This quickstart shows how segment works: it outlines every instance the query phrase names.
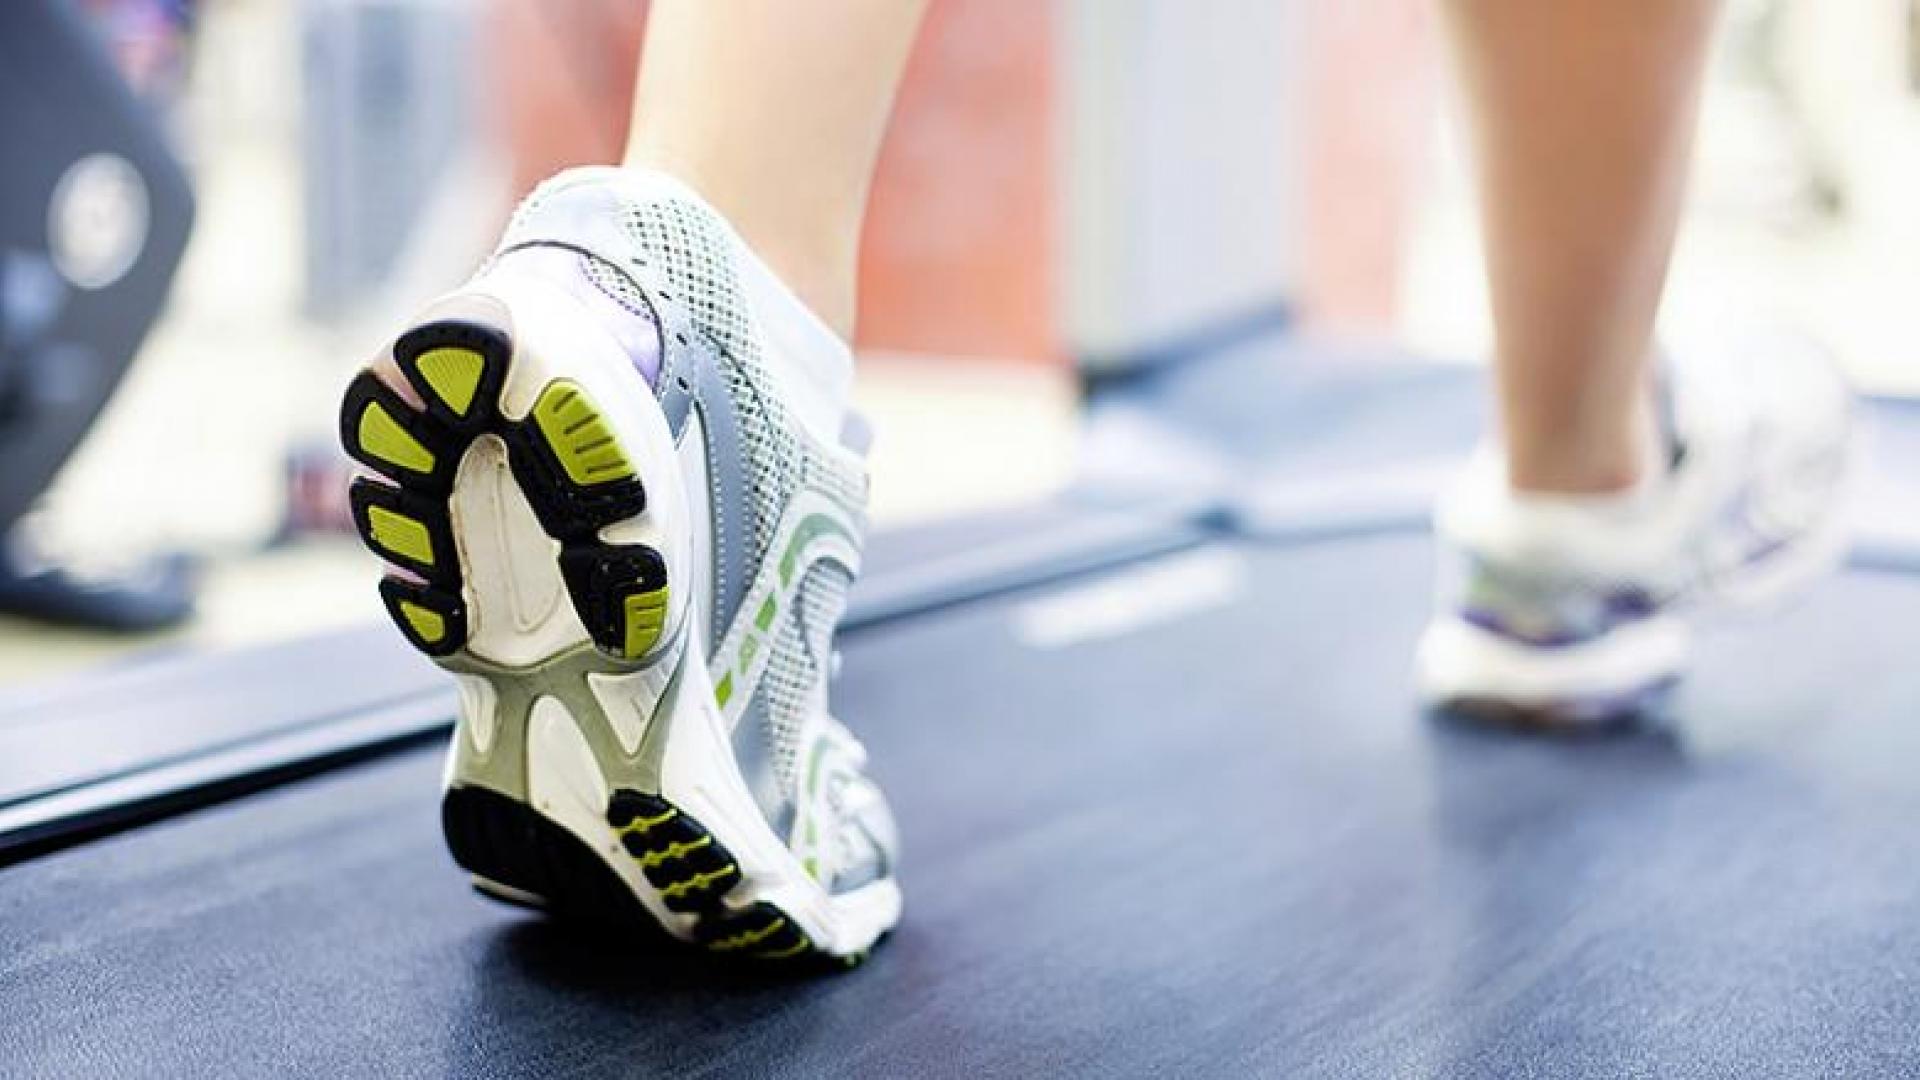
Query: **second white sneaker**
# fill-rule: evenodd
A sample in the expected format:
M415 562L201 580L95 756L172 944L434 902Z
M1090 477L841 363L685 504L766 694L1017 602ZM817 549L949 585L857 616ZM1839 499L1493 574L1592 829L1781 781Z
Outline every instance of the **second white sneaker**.
M1416 675L1423 698L1442 707L1548 724L1598 724L1634 715L1681 676L1687 664L1694 618L1719 604L1752 605L1783 597L1836 566L1846 547L1843 482L1851 455L1851 396L1832 365L1812 346L1759 348L1729 364L1674 367L1664 404L1671 452L1666 470L1627 494L1587 498L1519 495L1510 490L1497 452L1483 451L1442 499L1436 518L1442 558L1440 607L1419 646Z

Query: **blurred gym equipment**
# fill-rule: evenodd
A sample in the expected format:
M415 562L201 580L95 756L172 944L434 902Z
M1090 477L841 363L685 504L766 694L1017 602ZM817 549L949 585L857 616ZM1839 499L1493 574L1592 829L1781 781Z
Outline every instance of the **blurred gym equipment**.
M178 622L192 609L191 571L184 560L170 556L110 577L78 574L37 554L11 532L85 435L125 373L158 313L184 249L194 212L187 180L148 109L129 89L77 6L64 0L20 0L0 6L0 147L8 148L0 177L0 612L108 629L149 629Z

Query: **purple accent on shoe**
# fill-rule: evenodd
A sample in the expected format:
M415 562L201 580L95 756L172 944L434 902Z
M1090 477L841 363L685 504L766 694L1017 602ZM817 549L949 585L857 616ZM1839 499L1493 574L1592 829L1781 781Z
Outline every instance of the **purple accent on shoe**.
M1632 588L1608 594L1603 601L1603 626L1609 628L1620 623L1649 616L1658 610L1658 603L1642 589Z
M1484 608L1464 608L1459 615L1467 623L1479 629L1531 646L1545 648L1560 648L1578 644L1591 639L1592 635L1582 635L1564 631L1547 634L1528 634L1519 631L1497 613Z
M1789 539L1762 527L1755 519L1754 493L1750 487L1743 490L1735 501L1723 511L1722 517L1729 527L1738 531L1744 543L1735 565L1735 569L1743 569L1767 560L1789 546Z
M863 457L867 456L871 449L873 438L873 428L868 419L862 414L856 411L849 410L844 419L841 434L841 445L846 449Z
M1598 608L1589 624L1581 627L1562 627L1546 632L1524 632L1497 611L1487 607L1475 606L1463 608L1459 616L1470 625L1532 647L1555 649L1587 643L1625 624L1650 616L1659 610L1659 603L1642 589L1628 588L1607 594L1599 599Z
M500 266L538 276L561 289L584 305L596 322L614 338L650 387L657 388L662 364L662 346L657 318L651 310L639 310L603 289L588 276L588 260L594 257L562 247L536 245L514 250L501 257Z

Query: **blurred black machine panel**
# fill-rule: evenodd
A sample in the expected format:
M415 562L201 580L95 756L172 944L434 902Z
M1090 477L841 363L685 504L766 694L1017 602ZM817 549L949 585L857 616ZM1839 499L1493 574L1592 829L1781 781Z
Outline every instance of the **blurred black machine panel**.
M189 185L153 115L126 84L78 5L62 0L12 0L0 6L0 534L35 501L84 434L121 378L158 312L187 241L194 209Z

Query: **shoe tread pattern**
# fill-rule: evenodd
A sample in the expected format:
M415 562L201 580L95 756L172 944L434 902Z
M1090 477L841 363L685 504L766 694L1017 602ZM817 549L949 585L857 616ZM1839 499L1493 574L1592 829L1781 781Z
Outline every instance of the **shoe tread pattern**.
M384 605L407 641L433 658L450 656L465 644L468 613L448 502L459 462L476 438L493 433L505 443L513 475L544 531L561 543L559 568L575 610L599 651L627 662L641 659L659 642L667 621L669 593L664 559L645 545L603 543L600 530L644 512L647 498L637 468L596 402L573 380L554 379L541 389L529 417L516 421L503 414L498 399L514 354L511 340L497 329L461 320L440 320L417 326L396 340L393 358L424 407L417 409L370 371L360 372L347 389L340 416L339 435L348 455L373 473L353 480L348 494L354 524L367 547L405 574L388 576L379 586Z

